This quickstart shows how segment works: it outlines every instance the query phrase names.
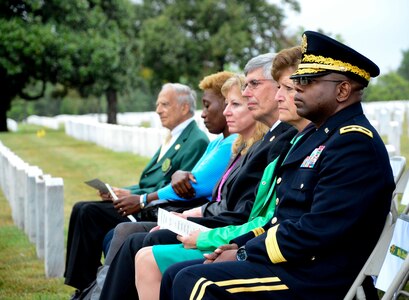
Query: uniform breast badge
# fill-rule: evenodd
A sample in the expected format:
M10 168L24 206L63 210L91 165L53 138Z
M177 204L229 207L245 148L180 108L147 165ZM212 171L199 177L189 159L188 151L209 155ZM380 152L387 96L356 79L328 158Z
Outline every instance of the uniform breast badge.
M325 147L326 146L322 145L317 148L315 148L313 152L308 156L306 157L300 167L305 168L313 168L318 159Z

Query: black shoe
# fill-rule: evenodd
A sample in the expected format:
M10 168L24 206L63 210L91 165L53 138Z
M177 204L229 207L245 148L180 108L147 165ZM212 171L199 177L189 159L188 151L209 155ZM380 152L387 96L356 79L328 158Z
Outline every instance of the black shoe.
M81 291L77 289L76 291L75 289L75 291L70 298L70 300L79 300L82 292Z

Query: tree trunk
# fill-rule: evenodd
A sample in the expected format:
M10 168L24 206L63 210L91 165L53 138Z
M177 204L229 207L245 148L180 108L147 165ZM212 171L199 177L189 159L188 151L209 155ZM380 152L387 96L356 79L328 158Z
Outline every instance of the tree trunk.
M0 132L6 132L8 131L7 122L7 112L5 110L1 109L0 112Z
M6 99L2 98L0 102L0 132L6 132L8 131L7 120L7 112L10 108L11 99ZM6 97L8 98L7 95Z
M107 123L112 124L117 124L117 117L116 119L117 113L117 95L116 91L112 90L108 90L106 93L106 96L108 104L107 119Z

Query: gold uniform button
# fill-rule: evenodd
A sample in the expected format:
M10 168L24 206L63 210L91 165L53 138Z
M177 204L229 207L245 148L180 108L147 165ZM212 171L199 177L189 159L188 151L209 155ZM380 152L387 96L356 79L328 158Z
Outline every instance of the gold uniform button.
M274 216L271 222L273 224L277 223L277 218L275 217Z
M315 260L315 256L312 256L311 259L311 261L314 261Z
M277 196L276 201L276 205L280 204L279 203L279 198Z
M282 180L282 178L280 176L277 180L277 184L280 184Z
M263 186L267 184L267 182L266 181L262 181L261 183Z
M301 189L303 189L304 185L305 184L301 183L300 188Z

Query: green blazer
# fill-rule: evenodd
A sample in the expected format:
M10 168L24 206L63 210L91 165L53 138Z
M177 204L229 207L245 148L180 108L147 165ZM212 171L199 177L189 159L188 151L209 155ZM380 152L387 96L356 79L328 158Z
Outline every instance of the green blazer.
M141 194L154 192L170 183L172 174L178 170L190 171L195 165L205 151L209 142L207 135L203 131L199 129L195 121L192 121L183 131L175 142L158 162L157 160L160 152L160 147L157 151L143 171L140 178L139 184L133 185L125 188L130 190L132 194Z

